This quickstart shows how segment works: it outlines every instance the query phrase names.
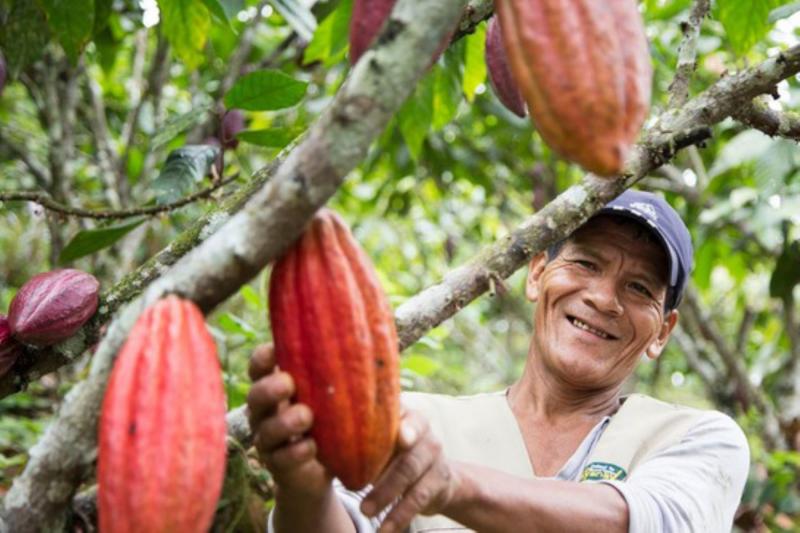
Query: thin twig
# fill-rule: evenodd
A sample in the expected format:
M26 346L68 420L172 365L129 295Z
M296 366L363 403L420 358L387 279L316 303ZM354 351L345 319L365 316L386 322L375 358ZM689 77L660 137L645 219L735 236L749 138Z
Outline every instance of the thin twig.
M0 143L9 148L14 155L20 159L34 178L38 187L45 189L49 187L50 181L48 170L31 156L31 152L17 145L4 135L0 129Z
M669 87L670 96L668 106L672 109L679 107L689 99L689 82L696 68L696 47L702 21L710 10L710 0L696 0L691 9L688 20L682 23L683 37L679 47L675 77Z
M28 201L37 203L46 209L60 214L82 218L101 219L123 219L138 216L149 216L174 210L196 201L210 196L213 192L238 178L238 172L233 175L220 181L205 189L174 202L153 207L108 211L99 211L73 207L57 203L44 193L31 191L7 192L0 191L0 201Z

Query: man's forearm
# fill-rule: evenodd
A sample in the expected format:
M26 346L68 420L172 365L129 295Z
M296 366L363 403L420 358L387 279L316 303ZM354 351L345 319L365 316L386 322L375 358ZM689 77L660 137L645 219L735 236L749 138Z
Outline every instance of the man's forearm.
M601 484L589 484L547 479L526 480L488 468L456 462L453 466L459 487L453 498L444 510L444 514L468 527L482 532L493 533L519 531L523 524L526 531L547 532L613 532L626 533L628 529L628 509L626 501L613 487Z
M279 489L276 494L276 503L273 517L274 533L318 533L323 531L327 533L356 533L355 527L352 520L331 486L323 495L311 498L284 492Z

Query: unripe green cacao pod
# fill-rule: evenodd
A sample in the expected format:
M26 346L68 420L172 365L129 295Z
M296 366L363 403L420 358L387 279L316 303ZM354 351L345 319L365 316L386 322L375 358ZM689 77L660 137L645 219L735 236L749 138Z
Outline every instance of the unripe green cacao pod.
M8 317L13 335L19 341L40 347L52 345L67 339L76 333L94 314L98 305L99 282L90 274L74 269L59 269L34 276L22 286L11 302Z
M276 357L280 368L290 373L296 384L296 401L307 404L315 415L311 435L317 444L319 460L349 489L359 489L376 478L392 454L399 422L399 349L393 314L369 258L357 243L344 222L330 210L322 210L313 219L303 236L274 266L269 284L269 310Z
M524 100L512 76L507 57L502 40L502 32L497 17L492 17L489 21L486 34L485 53L485 59L491 85L501 103L519 117L525 117L527 113Z
M171 295L150 307L139 318L117 358L107 386L100 417L97 473L99 530L105 533L205 533L211 525L222 487L226 461L226 406L220 366L214 341L206 327L202 313L192 302Z
M526 101L534 125L549 146L566 158L601 176L613 176L619 174L648 112L652 79L649 50L636 0L495 0L495 9L503 30L503 38L514 77Z
M4 375L13 365L16 360L22 352L22 347L12 336L11 329L7 317L4 315L0 314L0 376Z

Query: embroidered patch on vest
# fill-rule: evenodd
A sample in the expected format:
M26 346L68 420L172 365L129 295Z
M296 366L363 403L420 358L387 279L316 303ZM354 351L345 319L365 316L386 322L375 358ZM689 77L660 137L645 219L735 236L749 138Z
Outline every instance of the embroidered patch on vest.
M597 481L620 480L624 480L627 474L624 468L614 464L603 462L593 462L586 466L581 475L580 481Z

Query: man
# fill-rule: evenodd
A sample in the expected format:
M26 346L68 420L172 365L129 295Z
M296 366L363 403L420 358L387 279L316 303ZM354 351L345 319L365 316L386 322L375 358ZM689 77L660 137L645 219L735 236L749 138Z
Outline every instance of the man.
M535 305L535 329L522 377L505 391L459 398L407 392L395 456L374 485L359 495L346 492L315 459L315 444L305 435L313 423L311 411L305 405L287 403L294 391L290 376L275 369L270 347L256 349L251 365L252 388L248 400L257 447L276 484L276 505L268 528L279 533L379 531L384 532L417 531L544 531L729 532L746 478L750 459L746 439L734 421L721 413L674 406L640 395L620 396L621 387L643 357L658 358L677 322L679 303L692 267L692 247L688 230L673 209L662 198L646 192L626 191L562 243L531 259L525 294Z

